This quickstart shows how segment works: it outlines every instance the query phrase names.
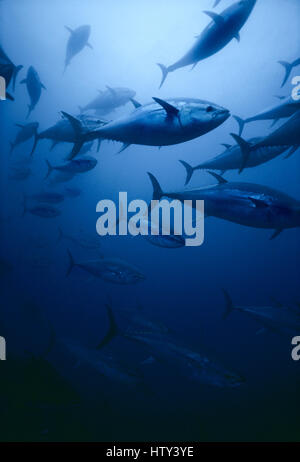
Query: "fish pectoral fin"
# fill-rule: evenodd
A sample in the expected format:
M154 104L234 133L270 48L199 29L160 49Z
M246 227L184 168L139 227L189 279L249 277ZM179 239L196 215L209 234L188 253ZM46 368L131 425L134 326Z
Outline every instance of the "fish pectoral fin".
M269 207L269 206L264 200L258 199L251 197L249 197L249 200L253 203L256 208L260 208L260 209Z
M130 100L133 105L136 109L142 106L142 104L135 100L136 99L130 98Z
M218 25L224 24L224 20L223 16L214 12L209 11L205 10L207 11L202 11L207 15Z
M23 128L24 126L24 125L16 123L15 126L20 127L18 128Z
M87 47L93 50L93 46L88 42L86 45Z
M276 238L283 230L284 229L277 229L277 231L276 229L270 238L270 240L272 240Z
M190 71L191 71L197 66L198 62L199 61L195 62L192 66Z
M297 145L295 146L293 146L286 156L285 155L284 159L288 159L291 156L298 150L299 146Z
M278 119L274 119L270 126L271 129L275 124L277 124L280 119L276 118Z
M240 35L238 31L236 35L234 35L234 37L238 42L240 42Z
M221 146L224 146L226 149L230 149L231 147L231 145L226 143L221 143Z
M27 83L27 79L24 79L20 81L20 84L26 84Z
M219 184L223 184L228 183L228 181L220 175L214 172L210 171L206 172L209 173L211 175L215 178L216 178Z

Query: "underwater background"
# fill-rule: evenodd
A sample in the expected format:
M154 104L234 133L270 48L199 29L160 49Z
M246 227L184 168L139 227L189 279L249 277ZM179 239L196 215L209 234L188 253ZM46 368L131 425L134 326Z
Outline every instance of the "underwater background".
M298 229L286 230L274 240L269 240L272 231L245 227L211 217L205 219L205 238L202 246L171 249L154 246L141 237L101 237L96 234L96 203L102 199L118 200L118 191L127 191L129 199L151 200L152 188L146 172L153 172L167 190L183 190L186 175L180 159L195 165L222 152L221 142L232 144L230 133L238 133L237 122L231 117L216 130L186 143L161 148L133 145L118 155L121 144L103 141L99 153L95 142L89 154L99 160L95 168L66 182L48 185L46 158L54 165L61 163L71 149L71 143L60 144L50 151L50 140L41 140L30 159L33 137L10 153L10 145L17 133L17 124L39 121L39 132L58 122L62 110L74 115L105 86L133 88L140 103L150 102L153 96L164 98L181 96L204 99L229 109L231 113L247 117L276 103L275 95L289 96L292 90L290 81L280 90L284 72L278 60L291 62L300 55L300 2L296 0L259 0L241 33L240 44L235 40L214 56L199 63L195 69L184 68L170 74L163 87L158 89L161 77L157 62L171 63L182 56L210 20L202 10L212 10L214 0L113 0L8 0L0 3L0 43L14 63L23 65L16 82L15 101L0 101L1 121L1 279L0 334L7 342L7 361L0 362L0 441L300 441L300 364L291 358L291 336L280 336L273 332L257 333L262 326L243 313L235 312L224 321L225 303L222 288L227 290L236 305L269 306L272 298L286 305L300 303L299 280L300 239ZM122 363L126 371L136 368L143 374L144 388L126 387L118 377L108 378L94 360L79 359L65 347L65 338L93 350L105 335L108 324L106 305L109 301L117 317L125 309L132 309L158 320L174 332L174 336L195 351L204 353L245 378L245 382L233 389L200 383L178 373L176 368L147 360L149 354L139 345L118 336L100 353ZM258 167L247 169L240 175L235 171L226 172L225 179L266 185L300 199L299 151L285 161L282 155ZM83 261L103 256L119 258L139 267L146 279L135 285L113 285L75 268L67 278L68 248L76 260ZM64 201L56 206L62 214L50 220L24 212L24 196L45 190L66 194ZM63 72L68 34L65 26L75 28L83 24L91 25L90 43L94 49L84 48ZM26 122L29 100L25 85L19 85L30 66L34 66L46 88L34 110ZM245 129L246 137L263 136L270 132L270 121L250 123ZM192 187L214 184L215 180L204 170L195 172L190 183ZM110 120L131 112L131 102L104 117ZM81 191L77 197L67 197L66 187ZM221 11L234 0L223 0L214 11ZM75 239L59 238L59 229Z

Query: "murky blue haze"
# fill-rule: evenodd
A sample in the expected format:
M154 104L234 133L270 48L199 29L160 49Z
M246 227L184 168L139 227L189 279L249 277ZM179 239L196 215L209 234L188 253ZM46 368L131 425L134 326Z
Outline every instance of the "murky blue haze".
M285 305L300 303L299 266L300 251L299 228L286 230L274 240L269 240L272 230L249 228L211 217L205 219L205 238L203 246L172 249L156 247L140 237L99 237L99 249L88 249L67 239L58 239L59 230L81 240L83 235L96 240L96 203L102 199L118 200L118 191L127 191L129 199L151 200L152 188L146 172L152 172L167 191L184 188L185 172L178 160L182 159L195 165L222 152L221 143L233 144L229 133L238 133L237 123L232 117L210 133L185 143L162 148L133 145L117 156L120 143L103 141L98 154L95 142L90 154L98 160L96 168L65 183L48 186L46 158L54 165L61 164L71 149L71 143L59 144L50 152L50 140L41 140L29 165L31 176L22 180L14 175L17 162L29 158L33 139L18 146L10 156L10 144L19 129L14 124L26 123L29 99L26 86L20 84L30 66L34 66L46 88L27 122L39 121L39 132L58 122L61 109L74 115L106 86L133 88L140 103L148 103L154 95L163 99L180 96L200 98L228 108L230 112L246 118L278 102L274 95L288 96L292 91L291 80L280 90L285 71L276 61L292 61L300 57L299 38L300 1L296 0L259 0L241 33L240 43L234 40L217 54L199 63L193 71L186 67L170 74L159 91L161 72L155 63L171 64L183 55L210 20L202 10L212 10L214 0L86 0L2 0L1 5L1 44L13 63L24 65L17 78L14 102L1 102L1 258L13 267L1 276L0 334L6 338L8 359L1 362L1 441L8 441L169 441L240 441L299 440L300 430L299 386L300 364L291 360L291 335L282 336L270 331L258 334L261 325L242 313L236 312L223 321L225 305L222 288L228 290L235 304L261 306L272 304L271 297ZM174 332L174 337L195 351L204 353L245 378L245 383L235 388L218 387L195 381L172 365L168 367L158 361L144 361L151 355L138 344L118 336L100 352L108 360L121 361L125 370L137 369L143 376L143 387L128 387L117 379L108 379L94 360L79 359L66 348L67 339L93 351L106 333L108 323L105 305L109 300L116 317L126 308L142 307L139 312L160 321ZM300 199L299 151L285 161L283 156L244 172L228 171L225 179L267 185ZM110 284L75 267L67 279L68 249L79 262L102 257L116 257L138 266L147 278L138 284L125 286ZM48 219L23 212L24 196L46 190L64 193L67 187L80 188L81 195L53 206L62 211L59 217ZM87 47L78 54L63 74L67 40L70 34L64 26L75 28L85 23L91 26L90 42L93 49ZM247 138L269 134L271 121L247 124L244 134ZM215 184L215 180L204 170L194 172L190 185L194 187ZM133 111L129 103L103 117L113 119ZM223 0L214 11L221 12L235 0ZM299 66L290 75L299 74Z

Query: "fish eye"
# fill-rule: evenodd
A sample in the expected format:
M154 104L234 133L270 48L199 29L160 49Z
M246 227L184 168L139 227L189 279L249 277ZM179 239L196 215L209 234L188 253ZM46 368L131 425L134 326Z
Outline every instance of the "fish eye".
M213 111L213 107L212 106L208 106L206 109L206 112L212 112Z

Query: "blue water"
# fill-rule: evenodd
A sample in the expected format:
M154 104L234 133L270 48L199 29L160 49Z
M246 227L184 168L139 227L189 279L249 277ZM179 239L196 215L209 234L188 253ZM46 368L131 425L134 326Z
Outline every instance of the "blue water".
M82 192L78 198L68 198L57 206L62 212L60 217L48 220L23 212L23 195L41 191L45 187L46 159L58 165L70 151L71 144L59 145L50 153L50 141L41 140L30 165L32 175L23 182L9 179L13 162L29 155L33 139L19 146L10 157L9 144L17 133L16 123L25 123L29 100L25 85L19 85L31 64L35 67L46 89L28 121L39 121L41 131L57 122L61 110L74 114L106 86L134 88L138 102L148 103L153 95L162 98L182 96L201 98L218 104L243 117L252 115L277 102L273 95L290 95L292 88L290 81L280 90L284 70L276 61L292 61L299 57L299 26L300 5L298 0L259 0L241 34L241 42L233 41L219 53L201 63L191 72L187 67L169 75L162 89L158 90L161 74L156 62L170 64L182 56L210 20L202 11L212 9L212 0L116 1L76 0L4 0L1 4L1 45L14 63L25 65L17 79L15 102L1 102L1 258L10 262L14 269L1 276L0 334L6 337L8 358L0 364L2 387L0 399L3 418L0 435L1 441L135 441L278 441L299 440L299 363L291 360L291 338L268 332L257 335L260 325L241 313L235 313L223 322L224 301L221 289L227 288L235 304L263 306L270 304L270 296L287 305L299 302L299 269L300 245L298 229L287 230L274 240L268 240L272 231L244 227L211 217L205 220L205 242L198 248L166 249L152 246L142 238L124 237L101 237L99 250L87 250L67 240L57 242L58 226L71 235L80 237L80 232L96 238L96 203L103 198L117 200L119 191L127 191L130 199L139 198L150 201L152 190L146 171L153 172L168 191L183 188L186 173L178 160L183 159L194 165L221 153L220 143L232 143L230 133L237 132L237 123L231 118L211 133L184 144L162 148L132 146L118 156L119 143L103 142L99 154L95 144L91 154L99 160L96 169L51 189L62 193L67 186L80 188ZM145 382L152 393L141 393L105 378L95 369L75 360L65 350L63 344L65 337L92 348L98 344L108 328L105 304L110 297L115 311L142 305L144 314L157 318L175 332L174 336L196 351L204 352L245 377L246 382L238 388L229 389L199 384L177 374L176 368L153 363L142 367ZM145 281L133 286L112 285L76 269L66 278L68 264L67 247L81 261L104 255L118 257L139 267L146 276ZM264 184L299 199L299 152L286 160L281 156L259 167L245 170L241 177L235 171L226 173L226 179ZM86 48L76 56L63 76L66 45L69 35L64 26L75 27L90 23L92 49ZM147 356L139 345L117 338L107 348L107 354L137 368ZM24 366L29 357L42 355L49 343L50 323L55 331L55 343L46 360L53 373L52 380L39 371L39 362L30 373ZM270 121L246 125L246 137L262 136L270 132ZM205 172L194 172L191 187L214 184L214 180ZM112 119L132 111L129 104L108 115ZM234 0L222 0L216 11L229 6Z

